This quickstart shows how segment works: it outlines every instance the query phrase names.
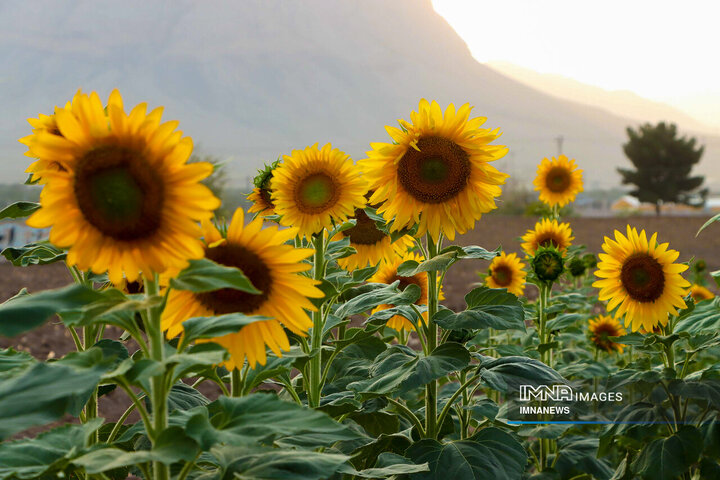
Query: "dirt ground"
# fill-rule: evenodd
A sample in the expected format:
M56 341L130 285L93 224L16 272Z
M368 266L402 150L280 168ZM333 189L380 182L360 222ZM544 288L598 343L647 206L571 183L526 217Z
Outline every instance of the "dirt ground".
M647 230L649 235L659 231L659 241L671 243L669 247L680 251L679 261L686 261L693 257L705 259L711 271L720 269L720 224L712 225L696 239L695 234L707 218L701 217L632 217L628 218L577 218L569 219L575 237L574 244L585 244L590 252L599 252L605 235L612 236L614 228L624 232L626 224ZM475 230L457 238L456 243L463 245L479 245L491 250L501 245L506 252L520 252L520 243L518 237L534 225L535 220L531 218L488 215L476 224ZM13 266L6 262L0 262L0 303L14 295L24 286L31 292L60 287L71 282L71 278L64 266L60 264L22 268ZM62 323L53 321L38 329L15 338L0 337L0 348L13 348L27 351L39 359L58 358L75 349L72 340ZM486 271L488 262L479 260L466 260L454 266L447 276L444 291L446 299L444 305L458 310L464 307L463 297L479 279L477 271ZM127 397L119 390L101 399L101 415L109 420L117 420L129 403ZM217 396L218 390L209 385L200 389L211 398ZM109 330L109 336L116 338L120 332ZM130 416L131 423L138 420L135 416Z

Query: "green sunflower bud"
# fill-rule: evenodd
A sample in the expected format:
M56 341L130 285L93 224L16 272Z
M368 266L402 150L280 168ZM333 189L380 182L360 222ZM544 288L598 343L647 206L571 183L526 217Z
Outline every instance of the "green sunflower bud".
M568 269L573 277L579 277L585 274L586 270L587 270L587 266L584 260L577 257L573 257L569 263Z
M701 259L698 259L693 266L693 270L697 273L700 274L706 271L707 269L707 265L705 261Z
M563 258L559 251L554 247L541 247L536 252L532 260L532 267L535 274L538 279L544 282L551 283L558 279L562 273L564 268L564 263Z
M281 160L279 159L269 165L265 165L263 169L258 170L258 174L254 177L253 182L254 186L262 190L268 190L270 181L273 176L273 171L279 164Z
M596 255L595 255L591 253L587 253L589 254L585 254L582 258L586 265L588 269L593 269L597 268L598 259L597 259Z

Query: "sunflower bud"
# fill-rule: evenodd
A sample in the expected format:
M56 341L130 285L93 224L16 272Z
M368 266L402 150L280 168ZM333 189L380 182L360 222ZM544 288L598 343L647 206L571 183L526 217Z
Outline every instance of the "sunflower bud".
M694 269L695 273L700 274L706 271L707 269L707 265L705 261L701 259L698 259L693 266L693 271Z
M542 247L538 249L532 261L532 268L537 278L541 281L551 283L558 279L558 277L562 274L564 267L563 259L561 254L555 247Z
M582 259L577 257L573 257L569 263L568 269L573 277L579 277L585 274L587 267L586 263Z
M586 253L582 258L588 268L592 270L596 268L597 266L598 260L595 254L590 253Z

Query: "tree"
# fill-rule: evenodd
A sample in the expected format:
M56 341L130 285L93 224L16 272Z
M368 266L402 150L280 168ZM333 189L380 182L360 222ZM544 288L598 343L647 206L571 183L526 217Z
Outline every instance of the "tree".
M630 140L622 146L625 154L634 165L635 170L619 168L619 172L623 178L623 184L632 184L636 188L629 193L642 202L655 203L656 212L659 216L662 203L671 202L695 206L703 206L707 193L707 189L698 191L704 180L703 176L690 176L691 169L699 162L705 147L696 147L696 138L678 137L676 125L659 122L656 127L648 123L639 127L637 131L629 127L626 129Z

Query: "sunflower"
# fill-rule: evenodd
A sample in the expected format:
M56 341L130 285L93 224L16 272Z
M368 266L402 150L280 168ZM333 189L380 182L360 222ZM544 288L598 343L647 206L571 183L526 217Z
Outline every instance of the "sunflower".
M502 251L501 254L493 259L490 265L488 274L485 280L486 285L491 288L506 288L509 292L519 296L523 294L525 286L525 280L527 273L523 270L525 266L515 253L508 255Z
M609 300L607 307L608 312L616 308L615 319L625 314L625 325L637 332L641 326L647 331L653 331L654 326L667 324L668 314L677 314L677 308L686 308L683 298L687 294L690 284L681 275L689 266L673 263L680 256L676 250L668 250L669 243L657 244L657 232L648 240L644 230L639 233L628 225L626 236L615 230L615 240L606 237L602 247L605 252L599 255L598 271L594 274L601 278L592 284L600 289L599 296L600 301Z
M521 237L524 242L521 246L528 256L533 256L539 247L544 246L555 246L564 256L573 239L572 232L569 223L563 223L559 224L556 220L550 220L545 218L535 224L534 230L528 230L526 234Z
M33 127L32 134L17 140L28 147L25 156L38 159L30 165L25 171L30 174L30 181L33 183L38 183L42 184L47 183L43 177L43 171L48 170L54 171L64 169L58 162L52 162L39 158L39 154L34 151L33 145L41 132L63 138L63 136L58 127L55 115L47 115L41 114L36 118L29 118L28 123ZM72 104L70 101L65 106L65 110L72 110ZM55 107L56 112L60 107Z
M410 284L417 285L421 291L420 297L415 301L415 305L427 305L428 301L428 285L427 272L421 272L409 277L401 276L397 274L397 269L403 262L411 260L421 263L423 258L414 253L405 253L404 255L398 256L391 262L382 264L377 272L367 280L371 283L378 283L391 284L396 281L399 281L398 289L402 291ZM409 330L413 330L414 328L411 322L400 315L396 315L387 320L387 326L398 331L402 329ZM384 304L376 307L371 313L374 313L394 307L394 305ZM422 312L423 322L427 323L427 312ZM444 300L442 287L439 292L439 300Z
M270 183L273 177L273 170L279 165L280 161L278 160L269 165L266 165L264 169L260 170L258 174L254 179L254 183L255 187L252 192L246 198L254 204L248 209L248 213L259 213L262 217L275 215L274 206L271 196Z
M591 334L591 339L597 348L610 353L614 351L622 354L625 345L613 341L608 337L617 337L626 335L626 331L617 320L607 316L603 315L589 320L589 330Z
M354 214L356 208L362 208L367 204L364 196L367 191L366 183L348 155L338 149L333 149L329 143L319 150L317 144L302 150L293 150L291 156L284 156L284 161L274 170L271 185L272 194L271 199L275 206L275 212L283 217L279 220L282 225L298 227L300 235L308 238L326 228L331 228L334 222L342 223Z
M297 228L278 230L278 226L262 229L263 221L259 216L245 226L243 209L237 209L228 228L226 239L210 221L202 222L205 245L205 257L220 264L241 269L255 287L263 293L256 295L229 288L210 292L196 293L187 291L171 290L163 313L161 326L169 339L183 332L182 322L192 317L219 315L233 313L264 316L272 318L247 324L238 332L211 339L227 348L231 359L224 364L228 369L242 368L246 357L251 368L266 364L266 345L278 356L290 348L288 339L282 325L300 336L305 336L312 323L305 310L317 310L307 298L321 298L324 294L314 286L317 282L299 273L311 268L310 264L302 261L314 253L313 249L300 249L284 243L297 235Z
M550 160L544 158L537 169L537 175L534 181L535 189L540 191L539 199L543 202L551 206L557 206L561 207L575 200L576 194L583 191L582 170L577 169L574 159L570 160L564 155L560 155L557 159L554 157Z
M422 99L417 112L411 112L411 123L399 119L402 129L386 127L394 143L373 143L366 159L359 163L374 193L370 203L384 203L378 211L388 222L393 219L392 231L419 224L418 237L428 232L437 243L440 232L453 241L456 232L463 233L471 229L482 214L496 208L495 200L501 193L500 187L508 176L488 164L506 155L507 147L488 144L499 136L500 131L480 128L486 118L470 118L471 107L466 103L456 111L454 104L448 106L444 114L437 102Z
M713 299L715 296L710 290L703 286L698 284L692 284L690 288L690 294L695 301L696 302Z
M30 148L43 161L60 165L58 170L44 170L41 175L48 181L40 196L41 208L28 219L28 225L37 228L51 227L50 241L57 246L69 248L67 263L97 273L108 272L110 281L118 285L125 276L130 283L137 280L141 272L146 275L172 268L183 268L189 259L202 257L203 252L198 221L210 218L220 202L201 181L213 172L212 164L202 162L187 164L192 148L192 140L176 130L178 123L174 121L161 124L162 107L146 114L146 104L137 105L129 114L125 113L120 95L116 90L111 93L106 113L97 94L76 94L71 109L64 108L56 110L55 117L61 136L48 131L39 131Z
M406 235L399 238L393 242L391 237L377 227L375 221L370 218L363 209L356 209L354 217L356 225L338 234L332 238L337 241L344 237L349 237L350 246L354 248L357 252L349 256L337 260L341 268L350 271L368 266L374 266L381 262L391 262L398 256L404 255L414 244L412 237Z

